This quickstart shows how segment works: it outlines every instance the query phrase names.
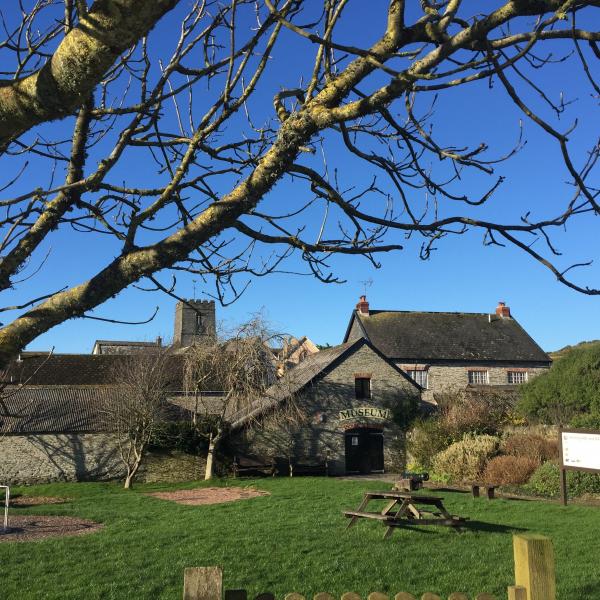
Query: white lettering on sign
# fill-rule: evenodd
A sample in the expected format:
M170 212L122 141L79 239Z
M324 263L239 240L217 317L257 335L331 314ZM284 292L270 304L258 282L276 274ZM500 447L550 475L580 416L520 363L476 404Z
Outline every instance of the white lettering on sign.
M562 456L563 466L572 468L600 470L600 432L596 433L572 432L562 431Z
M366 418L387 419L385 420L391 419L392 415L390 410L386 409L370 407L362 407L358 408L354 408L340 411L339 415L339 419L342 420L354 419L362 417Z

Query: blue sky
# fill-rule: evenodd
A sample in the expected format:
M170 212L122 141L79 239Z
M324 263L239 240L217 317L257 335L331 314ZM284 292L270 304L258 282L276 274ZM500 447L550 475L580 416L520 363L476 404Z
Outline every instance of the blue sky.
M421 261L418 256L420 240L403 240L404 252L377 256L383 266L377 270L361 257L337 257L330 260L332 271L347 283L328 286L308 276L277 274L253 280L243 297L231 306L217 309L219 319L232 323L243 321L260 309L276 329L296 335L307 335L317 343L340 343L351 312L368 279L373 281L365 290L373 309L492 312L500 299L507 302L513 314L543 348L550 351L579 341L600 338L599 297L582 295L558 284L552 274L516 248L484 247L478 232L442 240L430 261ZM529 121L523 119L525 147L517 156L497 167L496 173L507 178L488 205L474 213L501 222L513 222L529 209L537 216L555 214L569 196L566 170L560 162L557 145ZM490 90L486 81L441 94L436 105L435 130L443 142L459 145L489 142L493 157L508 152L518 135L521 116L498 84ZM160 311L151 323L140 326L118 325L83 319L68 321L35 340L28 349L46 349L53 346L57 352L89 352L95 339L148 339L172 337L174 300L166 296L128 289L99 308L92 314L133 321L149 317L157 305ZM6 301L15 303L58 288L79 283L110 261L119 248L109 241L63 229L41 251L37 260L52 250L43 270L16 290ZM577 100L554 124L566 130L577 116L581 121L569 140L578 165L587 149L597 140L598 103L574 56L566 61L535 72L536 80L554 100L564 90L567 100ZM287 32L274 50L270 72L253 101L253 109L265 118L272 117L272 95L283 87L296 87L300 76L309 74L313 48ZM563 268L574 262L600 259L597 217L585 216L572 221L565 231L555 231L553 237L563 255L557 261ZM336 167L348 186L367 182L372 174L342 151L339 141L327 136L324 141L330 172ZM352 7L342 22L341 41L372 40L382 28L382 18L365 19ZM286 180L276 186L264 203L268 207L293 206L306 198L306 190L296 182ZM180 296L202 298L213 292L212 285L179 274L177 292ZM143 159L133 153L117 173L140 178L148 185L154 178ZM178 16L175 12L160 25L155 49L160 54L173 41L164 33L176 31ZM578 283L600 288L600 269L596 263L573 274ZM19 183L21 192L35 179L48 181L47 165L32 160L27 181ZM483 180L469 176L459 183L461 192L475 195L483 189ZM319 211L309 212L309 229L319 225ZM304 269L297 258L292 258L285 267L294 270ZM526 101L537 102L530 93L524 93ZM460 206L443 209L459 214ZM552 118L551 111L541 108L545 117ZM386 3L379 0L372 5L384 7ZM318 155L304 160L318 162ZM60 132L65 125L52 125ZM227 192L227 181L219 191Z

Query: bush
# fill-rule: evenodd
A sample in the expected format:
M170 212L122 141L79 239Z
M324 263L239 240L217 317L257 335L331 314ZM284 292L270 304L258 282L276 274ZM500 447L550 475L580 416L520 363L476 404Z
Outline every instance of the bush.
M560 425L575 424L574 419L589 418L594 422L600 423L600 343L596 343L580 348L574 348L554 363L551 369L520 387L521 397L518 407L519 411L528 418L544 423Z
M454 443L433 458L433 468L436 474L447 477L452 481L465 481L479 479L482 474L489 459L497 453L500 441L497 436L465 434L461 441Z
M524 489L536 495L553 498L560 496L560 469L557 463L553 461L548 461L540 466L533 474ZM587 494L600 494L600 475L591 473L572 471L567 471L567 487L569 496L573 497L577 497Z
M483 475L483 479L486 483L504 485L516 485L526 483L539 465L540 464L538 460L524 456L505 455L494 457L488 462Z
M510 436L504 440L501 447L501 451L508 455L532 459L539 465L546 461L558 458L558 444L556 440L551 440L539 435L530 433L517 433Z
M504 425L510 421L516 404L516 395L505 391L485 390L461 390L457 391L436 394L435 399L439 406L440 418L444 428L455 442L460 440L465 433L472 433L494 435L498 434Z
M411 468L418 470L426 470L431 469L434 456L446 448L453 441L444 428L442 423L438 417L430 417L419 422L412 430L408 436L407 441L407 448L412 460Z

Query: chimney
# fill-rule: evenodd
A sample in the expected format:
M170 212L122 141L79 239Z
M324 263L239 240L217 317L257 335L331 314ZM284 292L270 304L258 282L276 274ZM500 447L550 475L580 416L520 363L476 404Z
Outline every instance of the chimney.
M369 304L367 300L365 295L361 295L359 301L356 306L356 309L359 314L363 316L369 316Z
M496 315L497 315L502 318L511 318L510 309L506 304L505 302L501 301L500 300L496 309Z

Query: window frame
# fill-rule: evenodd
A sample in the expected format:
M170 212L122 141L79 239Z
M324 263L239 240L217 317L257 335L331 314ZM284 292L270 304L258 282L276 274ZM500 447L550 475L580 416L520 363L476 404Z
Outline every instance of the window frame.
M489 385L489 370L485 369L468 369L467 371L468 383L471 385ZM483 377L484 381L475 380L481 376Z
M511 369L507 369L507 383L510 385L520 385L528 382L528 370ZM511 381L511 378L515 377L521 381Z
M428 369L408 369L407 374L419 385L424 389L428 389ZM417 374L421 375L418 379ZM419 380L419 379L424 380L424 382Z
M368 400L372 398L372 386L371 377L363 376L355 376L355 400ZM367 382L366 384L362 382Z

